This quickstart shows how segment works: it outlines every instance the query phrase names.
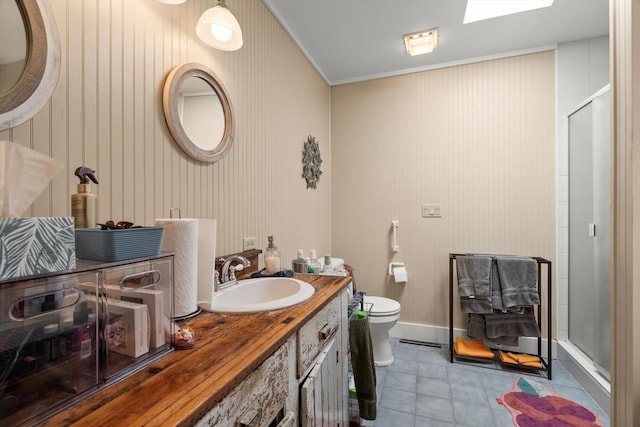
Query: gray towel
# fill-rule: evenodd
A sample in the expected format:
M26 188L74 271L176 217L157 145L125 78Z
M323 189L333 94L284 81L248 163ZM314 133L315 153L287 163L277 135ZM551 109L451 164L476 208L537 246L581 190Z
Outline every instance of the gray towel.
M518 306L508 307L508 308L503 305L502 292L498 270L497 262L494 258L492 261L491 279L492 301L492 309L504 312L508 312L520 314L524 314L524 306Z
M375 420L377 408L376 381L376 374L374 362L373 349L368 322L368 318L358 318L354 316L349 323L349 335L351 362L353 372L360 418L371 420Z
M503 306L506 308L517 306L527 306L539 304L540 301L537 284L537 263L533 258L510 257L497 257L497 268L499 275Z
M481 314L470 314L469 318L468 333L469 337L476 339L482 339L491 345L504 346L510 346L517 347L519 344L519 337L515 336L508 336L496 337L491 339L487 337L485 315Z
M493 314L485 315L486 334L489 339L493 339L501 337L519 337L523 336L530 337L540 337L540 331L537 323L535 320L532 307L525 307L524 314L506 313L497 312Z
M506 310L502 302L502 293L497 266L497 262L494 260L492 260L491 267L491 275L490 279L491 283L492 299L492 308L498 310Z
M492 313L491 267L492 258L483 256L461 256L456 258L456 265L461 311L464 313Z

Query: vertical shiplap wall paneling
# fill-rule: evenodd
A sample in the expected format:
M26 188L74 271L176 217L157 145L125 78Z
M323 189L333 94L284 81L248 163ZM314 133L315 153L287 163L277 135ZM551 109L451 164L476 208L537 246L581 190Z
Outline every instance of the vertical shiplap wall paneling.
M32 126L32 144L31 148L33 149L51 156L51 142L50 137L51 113L50 106L48 105L37 113L33 120L34 122L38 121L38 126ZM51 199L51 189L49 186L34 202L30 208L30 215L33 215L34 210L48 210L52 208Z
M401 322L445 326L448 318L448 253L453 252L478 252L538 255L553 259L555 255L555 221L554 52L545 52L371 81L332 87L333 250L355 266L357 287L372 294L391 297L402 303ZM386 272L390 261L406 262L410 282L404 285L395 284ZM442 219L425 219L420 216L422 203L442 203ZM390 249L390 228L392 219L400 220L398 235L400 251L393 254ZM464 327L461 316L456 315L457 326Z
M184 194L181 190L182 170L181 166L186 162L185 156L176 149L172 148L171 151L170 181L169 182L171 190L171 207L181 209L181 213L185 217L192 215L187 209L186 198L183 198L183 194L186 195L186 188ZM182 43L182 32L184 16L186 12L185 6L176 8L171 8L173 12L172 19L172 28L171 49L173 62L172 67L184 62L186 57Z
M154 150L156 145L155 140L156 114L162 112L155 106L162 103L162 98L158 96L159 92L155 77L155 46L156 34L162 34L158 31L160 27L160 20L155 20L145 19L144 56L143 74L144 76L144 89L143 93L148 95L144 96L144 118L143 122L144 130L144 159L143 157L144 171L143 176L144 188L142 196L144 209L144 213L142 217L147 224L153 223L156 200L156 195L154 177L155 165Z
M145 138L144 132L145 124L144 104L146 96L153 97L145 93L145 86L144 63L146 52L145 36L146 32L151 30L147 25L149 13L147 9L148 3L136 3L131 6L129 14L133 19L132 25L131 44L132 48L131 57L131 75L132 79L131 90L132 112L131 129L127 143L127 154L130 159L127 163L131 169L126 175L136 185L126 186L126 193L131 193L131 218L144 218L144 208L146 185L144 178L145 156L144 150Z
M126 12L123 0L112 0L111 29L111 35L110 44L111 54L108 62L102 65L109 68L111 73L110 101L111 121L110 168L107 176L102 179L109 179L111 185L110 192L106 194L100 193L100 216L107 216L115 221L128 219L125 215L123 200L123 193L125 188L123 155L124 151L124 120L125 112L124 108L126 91L123 76L123 72L125 64L126 46L124 34L125 30L124 19ZM108 206L104 205L107 194L108 196ZM105 171L99 171L101 177Z
M99 184L97 188L99 196L98 221L102 223L111 219L115 221L119 220L117 216L112 215L111 208L113 198L107 196L113 193L113 183L108 174L103 176L102 171L111 171L112 156L111 158L112 131L111 120L112 115L111 78L113 73L111 68L112 40L113 29L111 16L113 11L111 2L100 1L96 2L96 29L97 39L95 44L96 48L96 89L97 97L96 101L97 111L96 115L97 121L96 125L97 159L96 163L88 166L95 168Z
M174 47L175 40L178 39L179 27L173 23L181 10L177 8L169 8L165 7L160 9L158 14L162 22L162 32L156 36L161 40L157 56L162 56L163 61L159 62L159 67L156 74L156 80L161 87L167 74L174 66L178 64L179 58L174 57L177 51ZM156 147L156 151L161 153L161 167L159 171L159 186L155 188L156 193L161 195L162 199L162 203L159 210L156 210L156 215L161 218L169 218L170 208L174 207L173 198L173 186L172 182L173 170L173 147L170 143L171 138L166 128L163 119L158 124L164 131L160 147ZM159 80L158 76L163 76Z
M68 81L67 77L68 63L65 59L67 50L68 29L67 20L67 2L51 2L51 6L58 28L61 51L60 74L56 88L46 108L51 108L51 126L50 130L51 148L51 157L61 161L67 165L54 177L50 185L52 200L51 210L36 210L33 215L41 215L64 216L70 214L69 187L70 177L73 172L69 163L69 153L67 139L68 110L66 106Z
M287 266L298 248L316 248L320 254L330 252L330 158L330 89L260 1L235 2L229 6L242 25L245 43L238 52L224 52L207 47L195 36L195 25L202 12L216 4L216 0L191 0L181 5L171 6L152 0L55 0L51 4L60 35L62 51L60 80L49 103L36 117L20 126L0 132L0 138L14 141L63 161L67 166L52 182L50 187L29 210L28 214L37 216L70 215L70 195L76 192L77 180L72 174L77 166L85 165L96 169L100 185L93 186L99 197L99 220L129 220L142 225L151 225L155 218L167 217L171 207L180 208L183 216L218 219L217 253L224 254L241 250L243 236L256 236L258 247L263 249L268 234L274 234L283 258L283 266ZM175 66L185 62L200 62L212 69L221 79L229 92L236 116L235 143L228 155L215 164L200 163L188 157L175 143L167 130L162 111L162 89L167 74ZM322 144L325 165L318 190L306 190L301 174L302 144L308 134L314 134Z
M72 175L76 167L84 165L87 160L87 166L92 167L91 160L85 157L87 143L84 139L83 131L85 118L83 106L83 94L84 84L83 65L84 47L83 42L84 36L83 31L84 2L70 3L67 12L66 50L63 54L68 66L66 76L60 76L67 79L68 86L66 103L65 107L68 111L67 138L68 161L70 168L69 172L73 179L68 181L68 194L76 193L78 179Z
M97 90L99 82L99 72L97 64L97 48L88 49L87 46L98 46L97 32L99 24L97 15L98 9L97 0L82 1L83 6L82 15L77 17L80 19L79 26L80 31L72 36L77 38L77 34L82 34L81 40L82 54L80 71L82 80L81 98L79 102L83 117L83 126L78 130L84 150L82 162L78 166L85 164L97 171L99 142L97 128L98 119L97 114L99 100ZM107 220L98 215L97 221L102 222ZM96 185L91 186L97 191Z

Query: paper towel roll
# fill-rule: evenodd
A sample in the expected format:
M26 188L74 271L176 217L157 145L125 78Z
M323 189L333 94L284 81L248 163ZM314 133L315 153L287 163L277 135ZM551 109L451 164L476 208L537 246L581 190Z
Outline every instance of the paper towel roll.
M198 287L198 219L156 219L155 225L165 228L161 251L171 251L175 253L174 260L174 316L178 317L190 315L197 311Z
M198 281L197 300L200 301L211 303L213 280L213 273L215 265L216 235L216 220L210 219L198 219Z

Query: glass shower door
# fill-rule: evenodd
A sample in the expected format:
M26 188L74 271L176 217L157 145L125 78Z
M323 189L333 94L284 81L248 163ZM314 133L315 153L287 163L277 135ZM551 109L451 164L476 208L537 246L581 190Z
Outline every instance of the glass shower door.
M569 115L569 319L569 341L581 349L600 369L602 374L608 379L610 366L610 310L609 306L610 214L610 105L608 86L592 97L573 113Z

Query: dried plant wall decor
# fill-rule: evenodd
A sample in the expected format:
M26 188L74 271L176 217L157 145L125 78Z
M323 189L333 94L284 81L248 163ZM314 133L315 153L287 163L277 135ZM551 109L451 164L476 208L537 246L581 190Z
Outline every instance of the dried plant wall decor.
M313 136L309 135L306 142L304 143L304 147L302 159L303 163L303 170L302 177L307 181L307 189L311 188L316 189L319 178L322 173L320 169L322 161L318 144Z

